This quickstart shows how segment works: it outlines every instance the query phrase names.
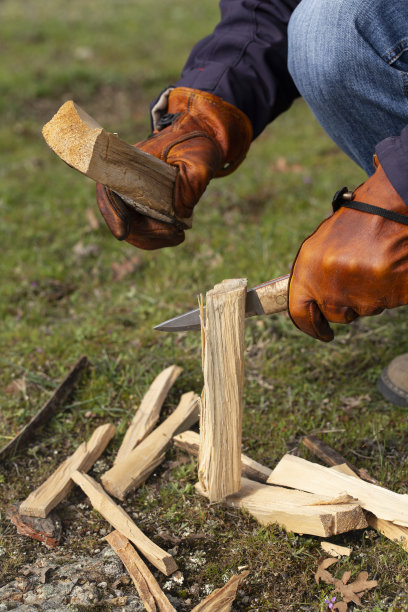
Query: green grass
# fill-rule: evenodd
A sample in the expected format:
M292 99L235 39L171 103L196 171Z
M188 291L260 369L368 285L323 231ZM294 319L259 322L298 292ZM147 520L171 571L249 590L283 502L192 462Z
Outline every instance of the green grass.
M324 134L302 101L298 101L255 142L244 164L233 176L212 182L196 211L194 225L183 245L160 252L140 252L140 264L121 281L116 281L111 265L133 257L137 250L112 238L103 224L92 230L87 217L88 208L95 211L93 183L71 171L46 148L40 129L65 99L73 98L108 128L134 143L149 132L148 106L151 99L177 77L192 45L217 22L217 6L208 0L196 4L186 0L139 3L81 0L44 2L3 0L0 6L0 114L0 218L1 335L0 444L7 441L31 417L80 355L85 353L94 365L68 403L13 460L1 465L0 544L3 548L1 585L41 552L41 544L17 535L5 518L6 503L24 498L99 424L110 420L120 427L104 458L110 463L134 410L157 373L175 361L185 368L166 402L164 415L174 408L181 393L201 390L200 334L159 334L152 329L157 323L196 305L196 296L224 278L246 276L251 286L287 272L300 243L329 211L332 194L343 185L355 186L364 179L362 172L347 159ZM248 320L246 331L246 373L243 442L244 452L271 468L287 450L312 458L299 442L304 434L316 432L357 466L365 467L386 486L407 494L408 467L406 413L387 404L376 391L375 382L384 364L406 348L407 320L404 308L345 327L336 326L337 338L329 345L320 344L298 333L286 315ZM315 584L313 575L320 555L319 538L286 534L276 526L261 527L245 513L208 504L194 493L196 462L174 468L163 478L170 463L181 455L173 449L168 452L165 463L124 505L138 514L137 524L164 548L173 546L156 536L159 530L182 538L174 555L186 580L171 593L196 605L208 589L218 587L243 564L252 571L233 609L265 611L323 610L330 587ZM354 547L351 558L338 563L337 576L349 568L354 576L363 569L380 582L378 587L363 597L363 611L407 610L408 567L403 549L369 530L338 536L334 541ZM61 553L89 552L105 521L87 511L75 514L71 505L84 500L77 490L60 509L67 526ZM72 520L86 534L91 524L96 533L80 539L68 529ZM24 378L27 391L10 393L10 382ZM205 540L188 537L197 532L206 534Z

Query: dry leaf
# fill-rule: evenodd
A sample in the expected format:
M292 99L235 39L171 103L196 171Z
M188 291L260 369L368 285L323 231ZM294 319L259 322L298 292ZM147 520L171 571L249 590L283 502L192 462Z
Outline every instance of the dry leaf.
M360 597L364 592L373 588L379 584L377 580L368 581L368 572L364 571L360 572L354 582L348 584L351 575L351 571L345 571L341 580L338 579L331 575L326 569L338 561L336 560L338 559L328 558L323 560L318 564L318 569L315 575L315 579L318 585L320 579L329 584L333 584L335 587L335 592L339 592L343 598L343 602L338 602L333 608L343 612L347 610L347 606L339 606L339 604L344 603L346 604L352 602L358 605L361 605L361 601Z
M347 412L351 411L356 408L360 407L361 404L366 401L370 401L371 398L369 394L368 394L356 397L341 397L340 399L343 405L343 409Z
M141 267L142 263L142 259L139 254L124 260L120 262L115 262L111 264L111 268L113 273L113 277L115 281L120 281L128 275Z
M22 394L27 401L28 398L26 386L26 381L24 377L22 378L16 379L10 383L10 384L5 387L5 391L6 393L12 395L10 394L22 393Z
M338 610L338 612L347 612L348 606L346 602L342 601L338 602L336 602L333 606L332 610Z
M318 565L318 569L315 575L315 580L318 585L320 580L320 579L329 584L333 584L334 577L327 571L327 568L337 562L337 558L323 558Z
M79 259L97 255L99 252L99 247L95 244L84 245L82 241L80 241L74 245L73 250L74 255Z
M99 228L99 220L96 216L93 208L88 208L86 212L86 216L91 230L96 230Z

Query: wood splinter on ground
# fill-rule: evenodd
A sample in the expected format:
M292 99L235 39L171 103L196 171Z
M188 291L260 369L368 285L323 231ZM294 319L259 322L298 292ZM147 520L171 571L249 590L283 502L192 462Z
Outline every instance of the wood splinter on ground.
M244 379L244 344L245 304L247 289L247 279L232 279L221 282L206 294L205 325L202 320L202 342L204 386L201 399L200 430L201 439L198 464L198 474L201 487L211 502L218 501L240 490L241 482L242 399Z
M133 450L116 464L102 476L102 483L106 490L122 501L130 491L140 486L164 459L166 450L170 444L173 436L178 432L191 427L198 419L198 397L193 391L182 395L178 406L171 415Z
M182 371L181 367L174 365L167 368L160 373L151 384L133 418L131 423L126 432L121 445L116 456L114 463L122 459L130 453L154 428L159 418L161 409L164 401L170 389Z
M240 584L248 575L250 571L243 571L241 574L235 575L222 587L216 590L191 610L191 612L231 612L232 604L236 597L237 590Z
M103 452L115 433L115 427L111 424L106 424L97 428L92 435L88 442L83 442L77 449L74 454L67 458L47 480L38 488L34 491L21 503L19 511L21 515L45 518L52 509L66 497L74 485L74 483L71 479L71 474L76 470L87 472Z
M84 492L90 500L93 507L116 529L131 541L154 566L160 571L167 576L177 570L177 565L173 557L151 541L135 524L127 513L119 506L115 503L97 482L88 475L76 471L71 476L74 481Z
M105 131L98 123L76 104L71 100L64 103L53 117L43 128L42 133L48 145L68 165L94 180L107 186L118 194L127 204L143 214L170 223L178 223L191 228L191 219L180 219L176 216L173 205L173 193L178 169L146 153L120 139L117 134Z
M147 612L176 612L175 608L171 605L168 599L163 592L155 578L129 541L123 534L116 530L105 537L111 547L120 558L127 570L138 592Z
M326 541L321 541L321 548L333 557L350 556L352 549L348 547L343 546Z

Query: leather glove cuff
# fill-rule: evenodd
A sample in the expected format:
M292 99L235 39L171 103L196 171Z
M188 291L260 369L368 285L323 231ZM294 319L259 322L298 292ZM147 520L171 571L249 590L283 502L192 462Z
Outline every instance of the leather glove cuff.
M244 159L251 143L253 134L251 122L245 114L233 105L210 93L185 87L180 87L164 92L168 98L167 112L156 122L158 130L177 123L174 128L181 131L186 120L196 123L197 128L205 132L218 144L221 154L218 168L215 173L216 177L226 176L234 171ZM189 119L183 117L184 112Z

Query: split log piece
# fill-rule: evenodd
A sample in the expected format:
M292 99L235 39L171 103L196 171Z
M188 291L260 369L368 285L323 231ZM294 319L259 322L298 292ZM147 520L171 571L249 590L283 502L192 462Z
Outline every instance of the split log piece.
M182 371L183 369L173 364L161 372L155 379L144 396L140 405L124 437L115 459L114 463L123 458L131 452L154 428L159 418L161 409L165 399L170 389Z
M88 475L75 471L71 476L75 483L80 487L90 500L93 507L117 530L130 540L155 567L167 576L177 570L177 566L173 557L164 551L147 537L135 524L127 513L110 498L99 483L98 483Z
M226 506L245 508L260 523L264 525L277 523L287 530L297 533L328 537L355 529L360 529L367 526L363 511L357 503L348 503L332 505L316 505L316 502L329 500L328 496L307 493L258 483L242 477L242 487L239 492L225 498L223 502ZM199 493L208 497L198 482L195 487Z
M207 492L210 502L219 501L241 489L241 480L242 397L244 380L244 344L245 306L247 287L247 279L232 279L222 281L206 294L206 303L205 326L202 324L202 342L204 386L201 399L200 426L201 439L198 464L198 476L203 490Z
M111 424L106 424L96 428L88 442L83 442L77 449L74 454L67 458L47 480L38 488L30 494L27 498L20 506L20 513L27 516L32 516L45 518L51 510L67 496L74 484L71 478L71 474L76 470L84 472L88 471L103 452L115 433L115 427Z
M369 526L376 530L389 539L401 545L404 550L408 552L408 527L400 526L386 520L378 518L370 512L366 511L365 515ZM329 469L345 473L349 473L347 464L342 464L337 466L333 466ZM359 478L356 474L352 474L355 478Z
M303 438L302 441L303 445L311 451L315 455L330 466L334 466L345 463L347 464L349 468L364 480L373 484L379 485L380 483L374 478L368 474L364 468L360 469L356 467L350 462L345 459L342 455L325 443L317 436L312 434Z
M367 511L365 513L366 519L370 527L374 528L387 538L398 543L408 552L408 527L400 526L386 520L378 518L373 514ZM337 471L358 478L357 472L361 472L357 468L345 460L344 457L326 445L324 446L330 450L325 459L322 455L317 455L330 464L328 456L335 457L339 463L336 465L332 465L331 470ZM365 474L365 480L374 484L378 481L369 474ZM313 452L316 447L318 446L306 446Z
M0 451L0 457L3 458L10 455L18 450L34 433L36 429L50 420L50 419L65 402L75 387L84 371L90 365L88 359L83 355L76 363L48 400L42 407L15 437L6 445Z
M358 499L363 508L373 513L378 518L391 521L396 524L408 526L408 496L396 493L381 487L339 472L292 455L285 455L272 472L268 480L268 484L273 484L290 487L318 494L323 492L327 495L338 495L345 492Z
M334 557L350 556L352 549L348 547L342 546L326 541L321 541L321 548L330 555Z
M151 433L132 451L117 463L102 476L102 483L106 490L122 501L130 491L141 485L164 459L166 451L171 442L173 435L190 427L198 420L198 397L193 391L182 395L179 404L172 414Z
M60 541L62 532L62 527L60 519L56 512L52 512L45 518L29 517L20 514L18 504L14 504L7 508L6 517L16 526L18 534L27 536L39 541L49 548L53 548L57 547Z
M129 541L126 537L116 530L105 537L110 546L119 557L125 566L132 580L147 611L148 612L176 612L175 608L171 605L168 599L163 592L155 578Z
M242 475L250 479L258 482L265 483L270 475L272 470L241 453L242 469ZM198 456L199 452L200 439L200 435L193 431L186 431L173 437L173 441L175 446L185 451L194 456Z
M117 134L107 132L91 117L73 101L66 101L43 128L42 133L49 147L64 161L70 166L90 178L107 186L118 194L130 206L145 215L170 223L178 223L191 228L191 219L180 219L176 216L173 205L173 196L178 169L155 157L144 152L120 139Z
M236 597L237 590L241 582L246 578L250 571L245 571L240 574L235 575L221 588L217 589L197 605L193 608L191 612L231 612L232 604Z

